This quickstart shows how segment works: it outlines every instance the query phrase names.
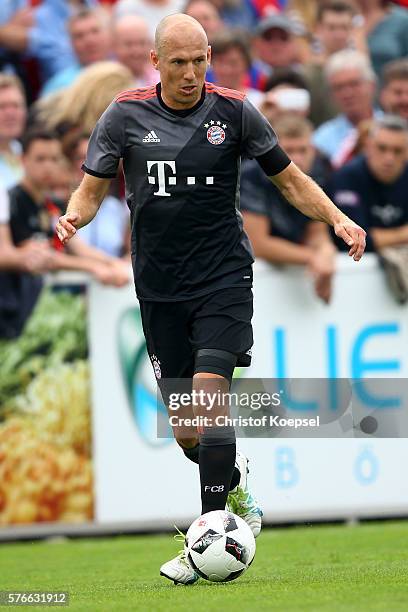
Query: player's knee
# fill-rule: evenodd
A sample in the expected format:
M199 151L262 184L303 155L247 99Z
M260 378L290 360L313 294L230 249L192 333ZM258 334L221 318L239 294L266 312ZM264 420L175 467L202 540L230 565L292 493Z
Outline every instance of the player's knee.
M196 447L199 442L199 440L198 435L197 437L193 437L189 438L183 437L176 438L176 441L183 451Z
M237 359L236 355L227 351L216 349L199 349L195 355L195 360L194 375L203 374L200 378L205 378L205 374L224 378L231 382L234 369L236 365Z

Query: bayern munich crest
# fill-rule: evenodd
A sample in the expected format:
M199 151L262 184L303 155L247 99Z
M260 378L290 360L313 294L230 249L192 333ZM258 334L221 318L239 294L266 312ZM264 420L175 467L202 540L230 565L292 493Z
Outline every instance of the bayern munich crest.
M223 143L226 135L225 130L227 126L224 122L222 125L221 121L216 121L212 120L209 122L204 124L204 127L207 128L207 138L210 143L214 145L218 145Z

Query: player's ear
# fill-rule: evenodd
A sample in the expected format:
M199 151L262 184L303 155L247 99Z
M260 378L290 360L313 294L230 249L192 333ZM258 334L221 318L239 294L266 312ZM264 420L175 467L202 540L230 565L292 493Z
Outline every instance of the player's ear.
M159 70L159 60L158 55L155 49L152 49L150 52L150 60L154 68L154 69Z

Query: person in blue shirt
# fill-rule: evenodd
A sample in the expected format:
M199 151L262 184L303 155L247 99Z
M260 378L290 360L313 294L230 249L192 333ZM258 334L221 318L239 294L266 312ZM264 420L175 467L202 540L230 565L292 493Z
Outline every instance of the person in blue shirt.
M66 27L68 19L76 9L85 6L93 7L99 4L98 0L45 0L37 7L31 9L29 0L1 0L0 5L0 45L3 56L7 52L23 53L38 60L40 65L42 78L46 80L56 73L76 61Z
M70 62L61 70L56 73L45 85L42 91L42 95L47 95L58 91L71 85L79 75L84 67L88 66L96 62L107 60L111 51L111 37L109 23L104 13L99 8L86 8L86 6L69 18L67 25L70 41L74 54Z
M376 77L368 58L362 53L347 49L336 53L329 58L326 67L326 75L332 96L340 111L336 117L322 124L316 131L314 135L314 144L320 151L329 157L335 167L339 167L355 145L357 137L357 128L360 122L377 116L381 113L373 107L376 88Z
M329 185L328 192L336 205L367 231L367 251L377 251L389 246L408 244L408 163L408 124L401 116L385 115L374 121L367 141L365 153L349 162L334 174ZM339 249L343 250L341 243L335 239Z

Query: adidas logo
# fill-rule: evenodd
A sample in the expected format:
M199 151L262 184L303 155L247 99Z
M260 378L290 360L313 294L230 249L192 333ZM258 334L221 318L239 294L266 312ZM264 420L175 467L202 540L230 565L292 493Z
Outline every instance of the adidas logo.
M156 142L160 142L160 139L152 129L143 139L142 141L143 143Z

